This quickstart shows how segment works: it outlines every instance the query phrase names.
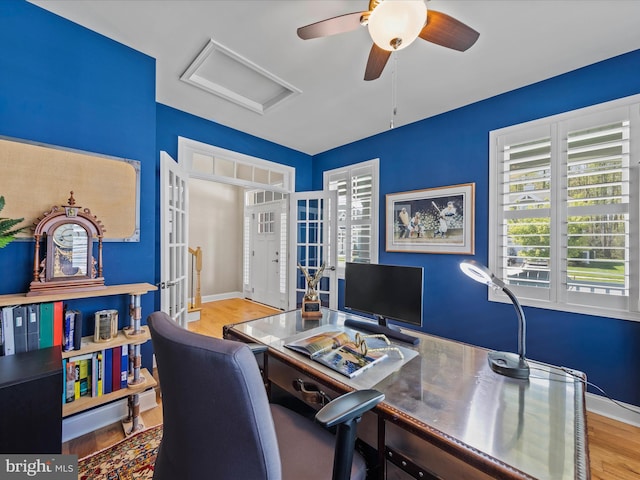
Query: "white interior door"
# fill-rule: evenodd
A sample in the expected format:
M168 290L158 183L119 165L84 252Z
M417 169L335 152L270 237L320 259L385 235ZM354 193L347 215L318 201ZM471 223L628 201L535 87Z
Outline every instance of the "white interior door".
M161 154L161 183L160 202L162 206L161 215L161 281L160 285L161 297L161 310L165 312L177 323L186 328L188 308L188 175L164 150Z
M250 286L248 297L253 300L280 309L287 309L286 282L286 240L286 227L287 199L247 207L246 215L249 217L250 224Z
M337 309L337 220L337 192L333 191L294 192L290 196L290 208L289 215L291 255L292 260L289 269L289 308L300 308L303 296L307 288L305 277L298 267L298 263L307 269L308 273L313 276L324 263L325 267L322 277L317 287L320 298L321 305L333 309Z

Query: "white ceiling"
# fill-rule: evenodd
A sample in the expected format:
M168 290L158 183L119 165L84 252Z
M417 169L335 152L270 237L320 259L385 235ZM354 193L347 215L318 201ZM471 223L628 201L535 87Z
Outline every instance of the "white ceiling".
M367 9L368 0L287 0L283 1L215 0L30 0L35 4L151 56L157 60L157 101L161 103L309 154L314 154L388 130L391 121L393 55L379 80L364 82L363 77L371 42L366 27L336 36L303 41L296 36L297 28L326 18ZM640 48L640 0L430 0L427 7L451 15L481 33L478 42L463 54L420 40L397 53L397 104L396 127L404 125L621 54ZM303 92L260 115L181 81L180 77L211 38Z

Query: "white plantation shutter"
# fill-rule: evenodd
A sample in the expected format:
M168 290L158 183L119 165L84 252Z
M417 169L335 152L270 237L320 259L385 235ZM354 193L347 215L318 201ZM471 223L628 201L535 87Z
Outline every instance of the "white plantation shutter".
M338 199L337 252L339 276L343 277L345 262L377 263L378 251L377 245L378 233L377 213L378 209L378 159L324 172L324 190L337 190Z
M640 273L639 188L638 173L640 133L640 96L625 99L491 132L490 201L490 268L512 288L525 305L640 320L638 309ZM503 301L498 293L490 293L491 299Z

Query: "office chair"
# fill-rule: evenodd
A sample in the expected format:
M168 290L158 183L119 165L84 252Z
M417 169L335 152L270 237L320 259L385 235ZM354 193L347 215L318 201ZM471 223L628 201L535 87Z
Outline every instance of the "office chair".
M148 319L162 393L164 428L154 470L154 480L203 480L274 479L297 480L326 479L341 480L366 478L366 467L363 457L354 450L356 427L363 413L383 401L384 395L374 390L353 391L332 401L316 414L316 421L327 427L337 426L337 435L333 435L317 423L282 406L269 403L257 362L249 346L243 343L209 337L185 330L177 325L164 312L153 312Z

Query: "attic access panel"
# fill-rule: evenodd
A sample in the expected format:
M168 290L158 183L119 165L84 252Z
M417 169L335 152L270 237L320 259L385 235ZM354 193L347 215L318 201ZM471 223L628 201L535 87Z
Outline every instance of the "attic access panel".
M263 114L285 100L302 92L270 72L211 39L180 78L185 82L246 108L259 114Z

